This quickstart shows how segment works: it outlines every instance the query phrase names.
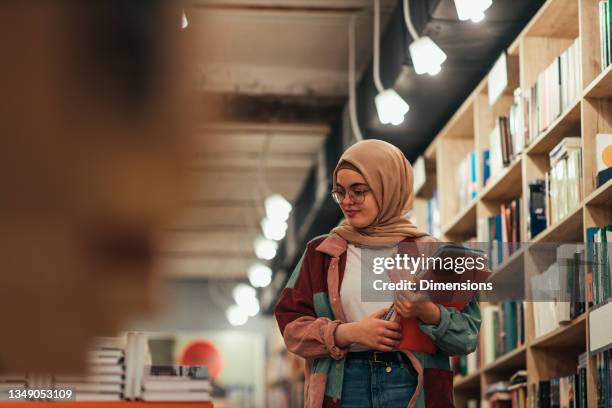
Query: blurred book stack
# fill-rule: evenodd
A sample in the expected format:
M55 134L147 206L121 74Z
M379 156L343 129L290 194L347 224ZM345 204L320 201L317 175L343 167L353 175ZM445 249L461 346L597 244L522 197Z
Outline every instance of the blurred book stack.
M73 390L75 401L117 401L122 399L125 376L125 351L126 338L97 338L92 348L87 354L87 374L82 376L66 375L57 375L53 376L54 383L53 388L57 390Z
M27 376L24 374L16 374L18 373L10 374L0 374L0 401L6 402L7 401L25 401L25 398L11 399L9 397L9 391L13 390L17 390L22 391L27 389Z
M146 401L210 401L211 397L212 385L209 378L208 369L206 366L188 366L184 365L166 366L156 366L154 365L145 367L145 372L142 384L142 399Z
M509 390L509 383L505 381L500 381L487 385L484 391L485 397L488 402L488 406L491 408L506 408L504 407L512 408L512 396Z

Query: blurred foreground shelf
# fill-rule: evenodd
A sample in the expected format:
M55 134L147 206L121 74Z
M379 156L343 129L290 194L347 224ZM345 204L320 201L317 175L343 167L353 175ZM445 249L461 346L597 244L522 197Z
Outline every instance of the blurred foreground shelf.
M114 401L86 402L36 402L29 402L0 402L0 407L31 408L38 408L50 406L57 408L179 408L183 407L188 408L213 408L213 403L209 402L149 402L137 401L133 402L129 401Z

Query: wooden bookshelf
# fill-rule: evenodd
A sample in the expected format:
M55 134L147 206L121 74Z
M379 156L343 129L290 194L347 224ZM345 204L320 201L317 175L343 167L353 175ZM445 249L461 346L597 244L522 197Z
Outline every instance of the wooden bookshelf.
M487 77L483 78L435 138L424 154L434 164L435 182L439 199L442 239L452 241L464 241L479 235L479 220L499 213L500 204L505 204L516 198L521 198L521 230L523 246L495 269L494 275L514 275L518 270L528 287L530 276L544 272L546 266L535 260L530 248L537 243L585 242L587 228L612 223L612 180L597 189L596 182L595 138L597 133L612 133L612 66L601 70L598 0L547 0L507 49L509 85L502 96L490 107L487 95ZM544 70L577 39L581 48L581 86L578 98L530 142L516 158L492 181L483 187L482 151L489 148L489 136L495 125L497 116L507 114L511 105L514 88L530 89ZM511 374L520 369L527 369L529 399L533 401L534 384L539 381L576 372L578 354L588 351L589 310L571 321L536 339L533 304L526 302L524 321L525 344L501 356L491 363L464 377L456 376L454 386L457 407L464 407L468 399L483 398L484 389L493 382L508 379ZM526 242L526 198L530 181L542 178L550 170L549 153L564 137L581 136L582 150L582 190L579 202L568 214ZM458 164L471 149L477 152L477 183L480 187L476 197L468 206L459 209L454 175ZM596 407L596 369L593 357L589 357L587 365L587 391L589 407Z

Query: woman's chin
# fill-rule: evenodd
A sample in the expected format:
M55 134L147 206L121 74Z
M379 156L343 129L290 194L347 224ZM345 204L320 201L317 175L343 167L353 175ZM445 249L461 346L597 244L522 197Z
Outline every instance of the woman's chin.
M355 219L347 218L348 223L354 228L360 229L363 228L367 227L370 223L369 223L366 221L358 219Z

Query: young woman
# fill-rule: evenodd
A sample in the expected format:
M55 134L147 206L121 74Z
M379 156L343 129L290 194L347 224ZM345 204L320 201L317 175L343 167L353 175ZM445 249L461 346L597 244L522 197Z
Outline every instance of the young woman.
M367 140L355 144L344 152L334 172L332 195L341 208L346 220L328 235L311 240L276 304L275 314L288 349L306 359L304 395L306 408L333 407L402 407L453 407L452 372L449 366L449 355L465 355L475 350L480 324L480 310L476 300L472 300L461 310L424 301L412 302L395 298L395 309L404 319L417 318L415 329L424 332L435 345L435 351L429 353L397 349L403 334L399 322L380 319L393 299L385 303L361 301L361 249L368 245L368 250L385 252L402 241L430 242L435 241L404 217L413 206L413 179L411 166L401 151L392 145L381 140Z

